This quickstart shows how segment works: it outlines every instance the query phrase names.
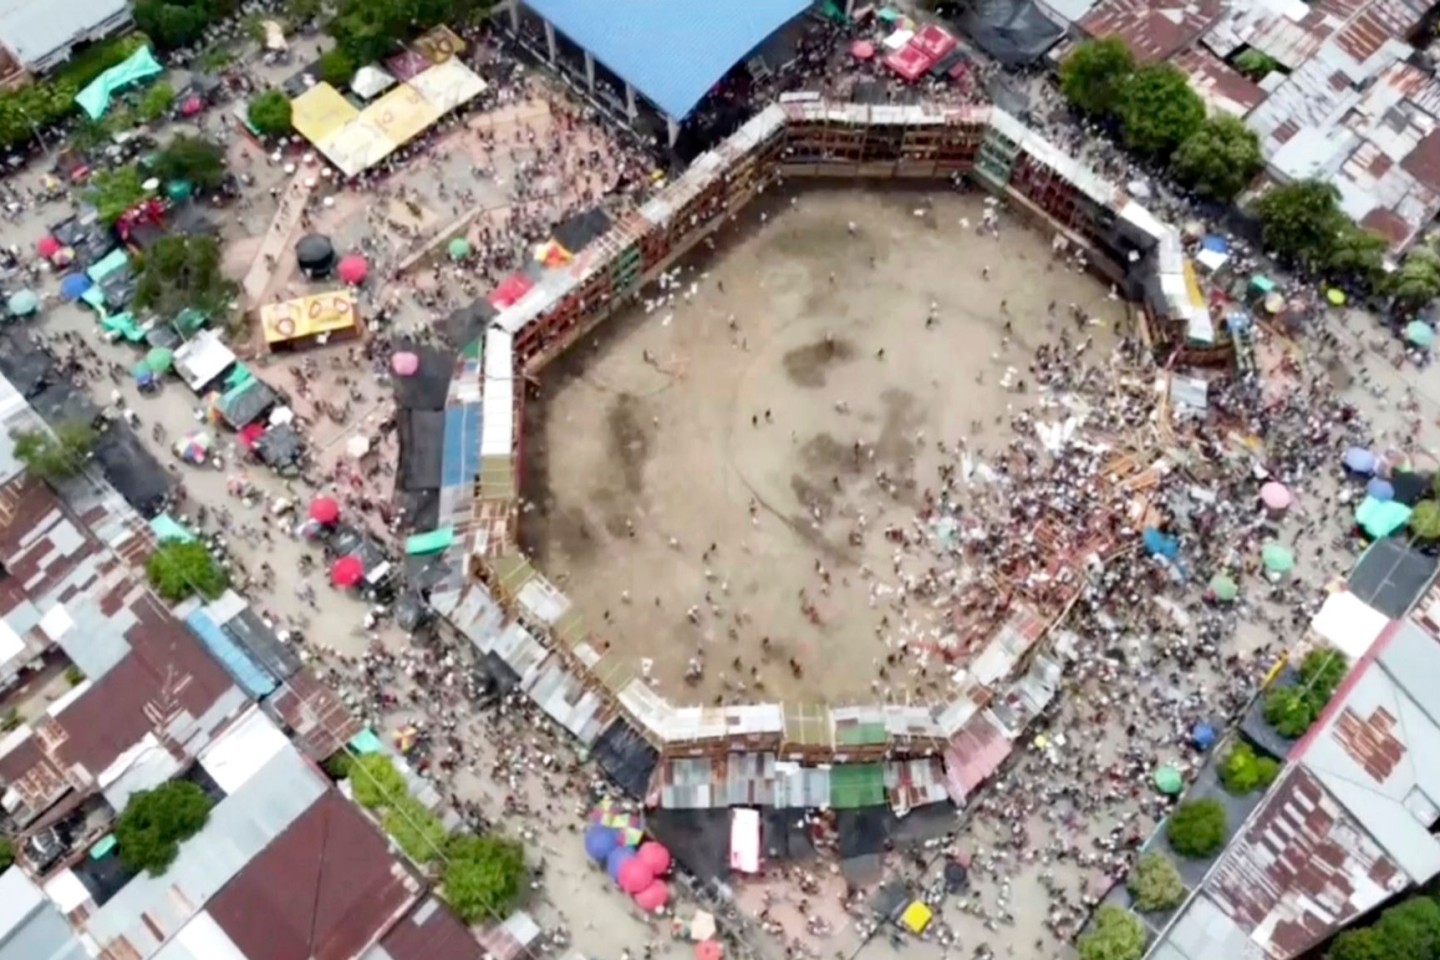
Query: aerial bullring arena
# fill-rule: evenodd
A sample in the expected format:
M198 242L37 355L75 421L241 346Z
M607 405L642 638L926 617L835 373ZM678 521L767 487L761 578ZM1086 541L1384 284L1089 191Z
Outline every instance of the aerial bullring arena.
M577 249L554 243L542 269L500 284L480 348L459 359L445 418L447 436L478 447L478 464L447 463L440 507L463 544L466 571L435 588L432 604L477 645L489 674L530 696L584 745L625 789L665 809L911 807L965 797L1000 767L1028 723L1056 692L1067 653L1063 614L1145 511L1145 452L1130 444L1125 424L1086 422L1091 413L1036 388L1029 360L1043 343L1107 353L1122 333L1161 349L1206 320L1174 230L995 108L868 107L795 96L764 110L641 207ZM1006 496L1003 475L1037 468L1018 455L1017 429L1053 452L1068 443L1085 449L1075 468L1092 474L1078 524L1059 510L1016 514L1013 529L985 529L966 519L965 504ZM1159 398L1151 382L1134 385L1134 424L1148 421Z

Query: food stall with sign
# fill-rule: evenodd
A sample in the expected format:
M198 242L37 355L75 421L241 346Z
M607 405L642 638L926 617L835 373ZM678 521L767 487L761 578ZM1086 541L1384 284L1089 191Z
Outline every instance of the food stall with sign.
M295 349L324 344L333 340L360 336L363 330L355 296L350 290L336 290L260 307L259 316L265 346L270 350Z

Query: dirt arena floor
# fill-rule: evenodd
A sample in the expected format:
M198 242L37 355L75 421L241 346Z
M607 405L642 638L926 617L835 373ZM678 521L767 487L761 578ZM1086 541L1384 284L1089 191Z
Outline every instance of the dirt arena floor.
M944 607L920 611L908 624L881 621L904 567L925 557L899 558L883 528L912 522L924 489L937 489L938 440L994 450L1009 438L996 419L1034 398L1018 390L1034 347L1064 323L1069 303L1085 308L1102 334L1126 315L1102 284L1053 258L1049 236L1002 213L1000 236L981 235L983 195L826 189L791 193L744 212L742 222L690 259L667 291L647 290L648 302L612 319L544 373L542 398L526 405L523 543L586 613L587 624L617 652L639 657L661 689L680 703L771 699L838 704L892 698L948 699L950 678L928 647L948 632ZM876 671L900 642L907 644L910 671ZM693 657L705 663L701 678L685 678ZM939 322L926 328L932 302Z

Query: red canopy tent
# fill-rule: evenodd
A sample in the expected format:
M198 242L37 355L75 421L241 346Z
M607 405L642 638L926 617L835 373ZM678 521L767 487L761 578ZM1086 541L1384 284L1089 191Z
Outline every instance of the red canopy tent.
M309 518L321 524L331 524L336 522L340 515L340 507L337 501L328 497L320 497L313 501L309 508Z
M943 58L956 48L958 41L939 25L931 23L927 25L914 36L910 43L932 58L932 64Z
M353 587L360 583L364 576L364 568L362 560L355 556L345 556L336 561L332 568L331 575L332 583L336 586L344 588Z
M490 303L498 310L503 310L515 304L534 286L534 280L522 273L515 273L503 280L492 293L489 298Z
M936 61L924 51L912 44L907 44L904 48L887 56L884 61L885 65L907 82L914 82L926 74Z
M249 424L239 431L238 438L242 446L248 451L252 451L258 442L264 435L266 431L265 425L257 422Z

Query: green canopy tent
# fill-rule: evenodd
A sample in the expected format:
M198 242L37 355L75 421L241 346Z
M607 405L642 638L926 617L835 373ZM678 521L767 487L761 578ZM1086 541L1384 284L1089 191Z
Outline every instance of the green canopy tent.
M85 273L96 286L116 272L126 267L129 262L129 257L123 248L118 247L106 256L88 268Z
M1278 574L1289 572L1295 565L1295 558L1292 551L1281 544L1273 542L1265 545L1262 551L1262 561L1267 572Z
M144 340L144 331L135 323L133 314L126 312L113 315L103 316L100 321L102 328L108 332L115 333L128 341L137 343Z
M133 85L161 74L164 70L148 47L141 47L126 60L104 72L75 96L75 101L92 121L101 119L107 111L113 95Z
M1378 539L1389 536L1404 527L1413 511L1411 507L1394 500L1380 500L1368 495L1355 510L1355 521L1371 538Z

